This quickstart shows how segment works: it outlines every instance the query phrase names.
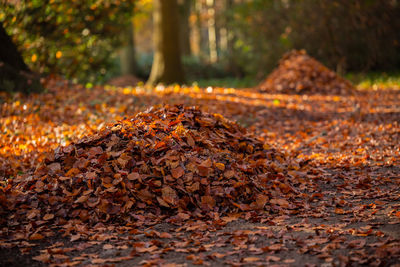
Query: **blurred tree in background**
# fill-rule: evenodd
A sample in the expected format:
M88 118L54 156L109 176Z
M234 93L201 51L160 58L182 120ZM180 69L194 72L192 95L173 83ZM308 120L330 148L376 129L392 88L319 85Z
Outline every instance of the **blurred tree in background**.
M183 83L185 80L181 60L180 38L182 38L180 32L177 0L154 0L154 14L153 12L154 24L153 28L154 36L153 38L154 42L154 58L151 72L147 84L153 86L159 83L164 83L168 84L175 83Z

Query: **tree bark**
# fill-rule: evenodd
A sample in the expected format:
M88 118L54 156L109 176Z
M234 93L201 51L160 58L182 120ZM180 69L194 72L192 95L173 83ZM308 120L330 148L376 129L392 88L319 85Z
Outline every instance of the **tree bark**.
M7 33L1 22L0 24L0 91L15 92L17 91L25 93L36 92L42 90L39 79L28 67L25 63L22 57L14 43L13 44L11 37Z
M227 54L227 66L228 72L232 73L236 77L242 77L243 73L240 68L236 60L235 55L235 50L234 45L237 39L235 34L235 30L229 22L229 20L233 20L234 19L231 13L227 16L226 26L227 34L227 48L226 46ZM226 0L225 3L225 8L230 11L233 9L234 5L234 0Z
M154 12L153 10L154 28L153 32L154 38L154 58L151 73L147 85L153 86L158 83L170 84L175 83L182 83L185 81L181 59L181 55L179 37L179 15L177 1L175 0L154 0Z
M202 10L202 2L200 1L195 1L194 7L194 11L196 19L195 23L191 25L192 29L192 45L193 43L192 49L192 53L196 56L200 58L201 58L205 57L203 52L202 49L204 41L202 30L202 20L201 16Z
M191 54L190 37L190 28L189 19L191 11L192 0L180 0L179 3L180 26L180 39L181 51L183 56L190 56Z
M126 47L123 47L120 53L121 74L125 75L136 75L136 69L137 71L135 52L134 33L134 29L133 22L130 22L129 26L126 33L127 43Z
M216 30L215 19L215 4L214 0L207 0L206 3L207 3L208 23L208 31L209 51L209 58L211 63L216 63L218 60L218 54Z

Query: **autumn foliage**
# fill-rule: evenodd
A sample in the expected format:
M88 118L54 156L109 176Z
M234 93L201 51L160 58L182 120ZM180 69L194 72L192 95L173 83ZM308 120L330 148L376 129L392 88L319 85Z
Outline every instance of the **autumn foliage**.
M215 216L212 212L222 213L255 210L263 210L267 202L273 204L268 210L279 207L292 208L297 207L290 203L297 190L291 186L297 182L287 177L287 167L299 169L298 165L289 165L284 155L258 140L235 123L218 114L209 114L195 108L186 108L182 106L165 107L153 109L109 126L94 135L88 136L68 146L57 148L52 156L44 160L43 164L31 175L20 180L14 179L5 192L8 201L2 201L6 209L20 211L10 216L7 222L41 220L64 224L67 219L77 219L94 224L100 221L117 220L131 221L135 214L150 216L163 214L176 215L172 220L181 220L190 216Z
M351 94L354 90L354 88L350 82L341 77L318 61L310 56L303 50L294 50L285 54L280 61L278 66L259 86L260 91L274 93L297 94L329 94L336 95Z

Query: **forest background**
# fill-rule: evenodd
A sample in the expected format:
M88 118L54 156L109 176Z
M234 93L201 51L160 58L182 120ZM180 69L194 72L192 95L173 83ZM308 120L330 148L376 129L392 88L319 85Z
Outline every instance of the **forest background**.
M175 10L179 20L178 35L170 37L177 44L179 56L183 64L182 81L189 85L195 82L201 84L240 87L250 87L266 77L284 53L292 49L305 49L309 54L356 83L363 79L376 79L378 73L379 79L390 77L397 81L400 61L400 3L395 0L338 0L332 1L310 0L183 0L173 1L167 0L169 5ZM154 46L153 21L154 6L152 0L94 0L84 1L40 0L28 1L19 0L15 1L2 1L0 12L0 22L15 43L29 68L42 74L60 74L66 78L86 85L103 84L120 75L132 75L144 82L148 80L152 66ZM169 25L176 16L166 16L164 23Z

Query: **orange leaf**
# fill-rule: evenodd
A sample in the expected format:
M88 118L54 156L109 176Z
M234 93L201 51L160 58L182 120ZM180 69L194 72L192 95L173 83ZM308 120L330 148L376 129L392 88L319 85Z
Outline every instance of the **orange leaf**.
M267 198L269 197L263 194L258 194L256 198L256 202L258 210L259 209L263 209L269 198Z
M209 209L213 209L215 207L216 203L215 199L211 196L202 196L201 199L202 204L206 205Z
M289 206L289 202L287 200L283 199L279 199L273 198L275 199L271 199L270 202L272 204L278 205L283 207L287 207Z
M176 192L171 187L167 186L166 186L161 189L162 193L162 197L164 201L170 204L175 206L177 204L178 198Z
M158 142L154 147L155 150L159 148L167 146L166 145L166 143L162 141L160 142Z
M235 172L232 170L228 170L224 172L224 176L229 179L235 176Z
M257 257L245 257L247 258L243 258L243 262L250 263L254 262L261 261L261 259Z
M225 165L222 163L217 163L215 164L216 168L217 168L222 171L226 170L225 169Z
M114 248L114 246L110 244L105 244L103 247L104 250L108 250Z
M212 161L209 157L208 159L204 161L199 165L203 167L210 168L212 165Z
M336 214L345 214L346 213L343 209L339 208L336 208L335 211Z
M172 235L166 232L162 232L164 233L161 233L159 237L162 238L172 238Z
M77 203L82 203L87 201L89 197L89 195L84 195L80 197L74 202Z
M49 170L53 172L53 173L57 173L56 172L61 170L61 164L59 163L53 163L49 165L48 166Z
M46 214L45 216L44 214L43 220L50 220L54 218L54 214Z
M75 234L77 235L72 235L70 241L73 242L78 240L82 237L81 236L80 234Z
M40 240L44 238L44 236L38 233L36 233L32 234L29 238L29 240Z
M171 170L171 173L173 177L177 179L184 175L185 172L183 168L182 167L178 167L176 168Z
M51 255L49 253L45 253L31 258L34 260L39 261L46 263L49 262Z
M140 174L136 172L132 172L134 173L131 173L126 177L130 180L136 180L140 178Z
M72 168L65 174L67 177L71 177L76 175L80 173L80 170L76 168Z

